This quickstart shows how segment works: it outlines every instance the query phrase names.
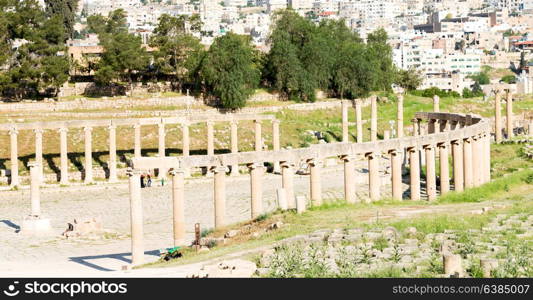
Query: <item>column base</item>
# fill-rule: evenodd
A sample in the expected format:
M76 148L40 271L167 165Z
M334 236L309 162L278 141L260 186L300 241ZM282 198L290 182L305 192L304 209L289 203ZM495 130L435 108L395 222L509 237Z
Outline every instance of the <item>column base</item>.
M39 216L30 216L32 215L23 217L20 233L23 234L27 234L31 235L36 234L47 234L51 232L51 226L50 219L46 218L42 218Z

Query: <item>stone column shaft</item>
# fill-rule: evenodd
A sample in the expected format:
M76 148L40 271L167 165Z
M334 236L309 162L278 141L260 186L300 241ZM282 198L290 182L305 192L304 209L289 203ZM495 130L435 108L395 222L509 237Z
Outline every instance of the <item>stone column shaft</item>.
M134 130L134 156L137 158L141 157L141 126L140 124L136 124L133 126Z
M491 181L491 153L490 146L491 148L490 139L490 133L485 134L484 143L484 154L485 178L484 182L487 183Z
M165 128L165 124L163 123L159 123L158 126L158 153L159 157L164 157L166 156L165 145L165 135L166 137Z
M453 171L454 187L455 191L460 192L464 191L464 174L463 165L464 167L463 158L464 156L463 151L463 146L461 145L461 141L453 141L452 144L453 167Z
M295 196L294 191L294 172L292 164L288 163L283 163L282 166L282 187L286 192L286 198L288 206L289 209L293 209L296 208Z
M391 169L392 197L395 200L402 200L402 167L401 152L395 150L390 152L391 158Z
M363 130L362 111L362 104L360 100L356 100L355 105L356 121L357 139L357 143L362 143L364 139L363 138Z
M352 204L356 202L356 197L355 174L355 158L350 156L343 157L344 165L344 190L345 198L348 203Z
M92 151L92 128L90 127L86 127L84 128L85 138L85 176L84 181L86 184L94 182L93 181L93 172Z
M436 183L435 160L435 152L433 146L425 146L426 166L426 190L429 202L436 199Z
M370 153L366 155L368 161L369 177L369 195L371 201L375 201L380 200L380 190L381 184L379 174L379 153Z
M410 194L411 200L415 201L420 200L420 166L419 153L418 149L412 148L409 151L409 156L410 178Z
M230 141L231 153L238 153L238 122L234 120L233 119L230 123ZM231 166L231 171L230 175L234 176L239 174L238 169L238 164Z
M440 170L440 189L441 195L442 195L446 194L449 190L449 173L448 152L448 146L444 144L440 144L439 147Z
M225 168L221 167L215 167L214 170L214 195L215 217L215 228L219 228L225 225L226 198L225 197Z
M251 182L250 180L251 190L251 215L252 219L256 219L258 217L263 213L262 196L262 182L263 168L262 164L253 164L249 166L250 172L250 176Z
M440 112L440 106L439 108L440 102L440 97L438 95L434 95L433 100L433 111L436 112Z
M132 265L141 265L144 261L143 231L143 212L141 195L140 178L140 172L136 170L131 170L129 174L130 203L131 232L132 258Z
M184 174L183 170L172 170L170 173L172 177L172 189L173 211L173 234L174 246L180 246L185 245L185 216L184 209L185 205L184 196Z
M318 206L322 205L321 184L321 169L320 162L316 161L311 161L310 163L309 161L310 169L310 193L311 205L314 206Z
M497 144L501 143L502 139L502 133L501 112L501 95L498 91L495 95L495 140Z
M190 155L190 142L189 125L187 124L182 124L182 154L185 158L186 157Z
M115 182L118 180L117 175L117 155L116 150L117 152L116 139L116 126L112 124L108 127L109 131L109 182Z
M214 155L214 132L213 123L211 122L207 122L207 155Z
M404 136L403 119L404 121L403 114L403 105L404 99L403 95L398 95L397 112L397 136L398 138L402 138Z
M28 165L30 169L30 188L31 210L31 216L41 216L40 201L40 184L41 182L39 166L37 163L29 163Z
M255 151L263 151L262 138L261 121L260 120L256 120L254 121L255 127Z
M43 158L43 130L41 129L37 129L33 132L35 132L35 158L36 168L38 168L40 184L44 182Z
M68 129L66 128L61 128L59 129L60 135L60 183L63 184L68 184L69 181L68 176L68 171L67 138L67 133Z
M377 98L378 97L374 96L372 97L371 98L371 141L377 141L377 126L378 122L377 105Z
M348 142L349 140L348 121L348 102L344 100L343 99L341 103L342 113L342 142Z
M507 127L507 138L509 139L513 137L514 137L513 126L513 113L512 104L513 98L512 100L512 95L509 91L508 93L507 96L507 104L506 109L507 121L506 119Z
M279 129L280 121L278 120L273 120L272 122L273 150L276 151L280 150L280 127ZM279 161L275 161L273 162L274 166L273 172L276 173L280 173L281 171L280 165Z
M466 188L470 188L474 186L473 175L472 147L472 138L468 138L464 140L463 147L463 153L464 175L464 187Z
M17 186L21 183L19 181L18 159L18 131L16 128L12 128L9 133L10 133L10 150L11 172L11 186Z
M482 163L483 157L484 155L482 141L480 137L474 137L472 144L472 175L473 185L476 187L481 185L483 180L484 174L484 169Z

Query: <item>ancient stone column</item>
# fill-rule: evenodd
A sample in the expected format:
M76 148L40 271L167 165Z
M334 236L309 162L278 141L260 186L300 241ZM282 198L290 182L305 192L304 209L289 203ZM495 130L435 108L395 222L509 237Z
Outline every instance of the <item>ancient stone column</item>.
M213 126L214 126L213 122L208 121L207 124L207 155L214 155L214 130Z
M159 123L158 124L158 157L162 158L166 156L166 152L165 137L166 139L165 124L161 122ZM168 169L164 168L159 168L158 171L158 179L162 179L166 178L166 174L168 173Z
M262 199L262 177L264 170L263 164L260 163L248 164L250 172L251 194L251 218L255 219L260 216L263 212Z
M398 138L402 138L404 136L403 119L404 119L403 114L403 106L404 98L402 94L398 95L397 112L397 136Z
M491 148L490 136L490 132L489 132L485 134L484 143L484 153L485 177L485 181L486 183L491 181L491 151L490 146Z
M40 184L41 182L39 165L35 162L31 162L27 164L30 169L30 188L31 210L31 216L37 217L41 215L40 202Z
M495 140L497 144L501 143L502 139L502 133L501 114L501 99L500 101L501 95L499 90L495 94Z
M355 100L355 105L356 121L357 141L357 143L362 143L363 141L363 130L362 111L362 105L361 100Z
M426 133L431 134L435 133L436 125L435 127L436 120L434 119L429 119L428 122L428 130L427 128L428 132Z
M433 111L436 112L440 112L439 104L440 102L440 97L438 95L434 95L433 100Z
M215 228L219 228L225 226L225 210L226 203L225 194L225 167L213 167L214 177L214 196L215 218Z
M389 152L391 157L391 170L392 198L395 200L402 200L402 166L401 151L394 149Z
M411 118L413 129L413 136L418 136L420 133L420 124L419 119L415 118L413 118L412 120Z
M143 213L140 182L140 170L130 170L128 172L129 179L130 201L131 234L132 256L132 265L138 265L143 264L144 260L143 233Z
M44 182L43 158L43 129L36 129L34 130L35 136L35 158L36 168L38 168L40 184Z
M341 101L342 115L342 142L347 142L349 141L348 122L348 101L344 100Z
M263 149L262 137L261 126L261 121L259 120L254 120L255 128L255 151L262 151Z
M238 153L238 123L236 120L232 120L231 122L230 120L230 141L231 153ZM233 176L239 175L239 168L238 164L236 164L231 166L231 170L230 175Z
M463 159L463 147L461 144L460 140L452 141L452 150L453 166L453 170L454 190L461 193L464 189L464 175L463 164L464 166Z
M139 124L135 124L134 126L133 124L134 132L134 155L136 158L140 158L141 156L141 125Z
M411 200L416 200L414 201L420 200L420 168L419 153L418 149L414 148L408 148L409 156L410 178L410 194Z
M448 151L448 146L443 143L438 145L439 152L440 166L440 192L442 196L448 192L449 192L449 172Z
M282 186L283 188L286 192L286 196L287 204L289 209L293 209L296 208L294 189L294 185L293 181L294 173L293 164L289 162L282 162L281 166L282 168Z
M390 138L390 132L389 130L385 130L383 134L383 139L385 140L389 140Z
M117 163L116 142L116 125L112 124L108 127L109 131L109 161L108 165L109 169L109 182L115 182L118 180L117 175Z
M374 152L366 154L366 157L368 161L369 177L369 195L371 201L375 201L380 200L380 192L381 182L379 176L379 153Z
M513 126L513 117L512 104L513 100L512 93L509 91L507 94L507 100L506 113L507 121L506 119L507 127L507 138L510 139L514 137Z
M181 169L172 169L169 173L172 177L172 190L173 212L173 234L174 246L182 246L186 244L185 237L185 216L184 209L185 205L184 200L184 171Z
M279 130L280 121L276 119L272 121L272 125L273 145L273 150L275 151L279 151L280 149L280 128ZM273 172L279 174L281 171L280 165L279 161L274 161L273 164Z
M472 150L472 139L470 138L466 138L463 142L463 153L464 175L464 187L466 188L470 188L474 186L473 175L473 171Z
M11 182L10 184L12 187L17 186L20 184L19 176L18 163L18 130L14 127L9 130L10 138L10 150L11 172Z
M340 157L344 162L344 191L346 202L351 204L356 202L355 176L355 157L350 155Z
M93 172L92 151L92 127L84 127L85 139L85 174L84 183L88 184L93 182Z
M436 183L435 160L435 153L433 145L428 145L424 147L426 159L426 190L429 202L436 199Z
M165 124L163 123L158 123L158 151L159 157L164 157L166 156L165 145L165 139L166 135L165 130Z
M378 97L374 96L372 97L371 98L371 141L377 141L377 120L378 116L377 111L377 98Z
M481 185L484 176L483 171L484 173L482 162L482 157L484 156L482 142L480 136L475 136L472 140L472 176L473 186L477 187Z
M67 140L67 135L68 129L64 127L59 129L60 135L60 184L68 184L69 181L68 176L68 171Z
M189 128L189 124L187 123L182 123L182 154L184 157L188 157L190 154L190 141Z
M313 159L308 161L310 168L310 198L312 206L318 206L322 205L321 185L321 181L320 177L321 169L320 163L317 159Z

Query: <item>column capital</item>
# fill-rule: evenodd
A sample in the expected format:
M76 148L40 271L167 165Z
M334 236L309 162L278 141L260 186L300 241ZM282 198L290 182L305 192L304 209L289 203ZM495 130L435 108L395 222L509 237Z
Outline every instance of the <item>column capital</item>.
M11 127L9 130L9 134L12 135L16 135L20 132L19 131L17 127Z
M368 152L364 154L365 158L367 158L371 159L376 158L380 156L380 153L377 151L373 151L375 152Z
M261 123L261 120L259 119L254 119L254 123Z
M461 143L461 141L459 140L452 140L450 143L453 145L460 145Z
M400 148L392 148L394 149L390 149L386 152L393 155L397 155L403 152L404 151Z
M435 148L435 145L433 144L426 144L421 147L425 150L429 150Z
M134 124L131 126L135 129L142 127L141 126L141 124L137 123L135 124Z
M61 133L63 133L64 131L64 133L68 132L68 128L66 127L62 127L57 130Z
M340 155L339 158L344 161L346 162L353 161L357 158L356 157L355 155L350 155L346 154L348 155Z
M110 124L107 128L109 129L107 130L114 130L118 127L114 124Z
M86 132L92 132L93 128L94 127L88 126L84 126L84 129L82 129Z
M31 168L40 167L40 164L39 163L35 161L30 161L32 162L28 162L27 166L31 169Z
M406 151L411 153L414 152L418 151L418 148L415 146L411 146L413 147L408 147L407 146Z
M223 173L221 172L225 173L226 171L226 167L224 166L214 166L210 168L210 172L211 171L214 173Z
M126 175L130 177L138 175L142 174L141 173L141 171L137 169L129 168L126 171Z
M37 128L39 129L35 129L33 130L35 134L37 134L42 135L44 131L42 128Z
M447 142L440 142L442 143L437 143L437 148L446 148L447 146Z
M314 158L310 158L312 159L307 159L306 162L311 166L320 166L322 164L322 160L320 159Z
M283 168L287 168L296 166L295 165L295 163L290 161L280 161L280 166Z
M168 171L168 173L169 175L174 176L181 174L182 176L185 172L184 169L180 168L173 168Z
M186 121L185 121L181 123L182 128L189 127L191 125L190 122Z
M259 168L263 168L264 166L264 164L263 163L255 162L253 163L247 164L247 167L251 170Z

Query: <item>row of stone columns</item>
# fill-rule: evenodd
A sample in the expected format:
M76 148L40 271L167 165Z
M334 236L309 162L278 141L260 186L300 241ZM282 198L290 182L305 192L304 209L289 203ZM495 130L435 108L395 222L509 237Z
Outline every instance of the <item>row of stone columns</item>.
M83 128L85 145L84 146L85 165L84 170L84 183L88 184L94 181L93 171L92 142L92 127L87 126ZM59 128L60 140L60 184L65 185L69 183L68 156L68 146L67 142L68 128ZM16 186L20 184L18 164L18 132L17 128L11 128L9 132L10 136L11 186ZM116 125L113 124L108 126L109 134L109 159L108 163L109 175L109 182L116 182L118 179L117 172ZM43 181L43 130L38 128L35 132L35 160L38 165L41 182ZM158 155L162 157L166 156L165 134L166 135L164 122L158 125ZM133 124L134 132L134 155L136 158L141 157L141 124ZM190 152L190 145L189 124L182 123L182 132L183 156L189 156ZM208 155L214 155L214 135L212 122L207 122L207 149ZM237 121L231 121L231 153L238 153ZM255 119L255 151L261 151L263 147L261 129L261 122ZM273 146L274 150L280 150L280 133L278 120L273 120L272 126L273 134ZM238 166L232 166L232 175L238 174ZM161 169L159 172L160 177L166 175L166 170ZM279 171L279 162L275 162L275 171Z
M377 97L375 96L370 97L371 103L370 132L370 141L377 141L378 125L378 112ZM354 103L355 109L356 131L356 139L357 143L363 143L363 131L362 108L362 104L360 100L355 100ZM341 105L342 115L342 142L348 142L349 140L348 114L349 102L347 101L342 101ZM397 118L396 122L397 124L396 137L403 137L403 130L404 132L403 124L404 120L403 115L403 95L398 95L397 110Z

